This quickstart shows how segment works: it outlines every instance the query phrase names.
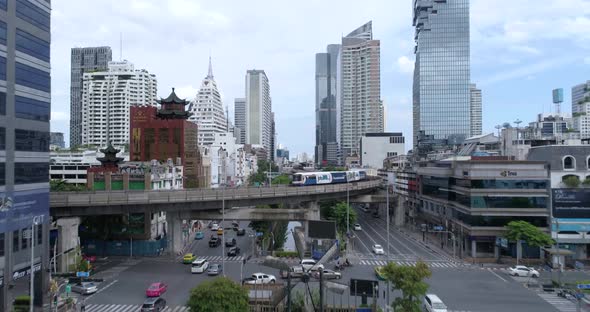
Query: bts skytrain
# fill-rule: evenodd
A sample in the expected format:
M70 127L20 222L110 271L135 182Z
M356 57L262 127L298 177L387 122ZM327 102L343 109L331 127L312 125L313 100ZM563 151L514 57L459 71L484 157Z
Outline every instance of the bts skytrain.
M366 170L353 170L351 171L345 171L323 172L305 172L297 173L293 174L292 185L297 186L317 185L330 184L353 182L360 181L368 179Z

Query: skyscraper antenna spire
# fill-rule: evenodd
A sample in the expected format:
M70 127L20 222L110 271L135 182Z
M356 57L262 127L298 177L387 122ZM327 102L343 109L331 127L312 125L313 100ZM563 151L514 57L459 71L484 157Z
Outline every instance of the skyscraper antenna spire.
M209 57L209 62L208 73L207 78L212 79L213 79L212 65L211 56L210 54Z

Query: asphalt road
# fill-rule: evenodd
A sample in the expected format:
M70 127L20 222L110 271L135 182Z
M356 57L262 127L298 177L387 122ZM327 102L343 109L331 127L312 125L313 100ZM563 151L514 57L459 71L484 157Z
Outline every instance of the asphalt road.
M552 294L539 294L537 290L525 288L526 279L509 277L505 270L494 270L471 266L442 267L433 265L447 261L446 255L440 255L424 247L419 243L392 230L390 234L390 258L408 263L416 259L423 259L432 266L433 276L427 281L430 286L429 293L436 293L449 308L449 312L468 311L478 312L507 311L540 312L551 311L572 312L576 310L573 303ZM190 290L201 282L215 278L202 274L190 274L190 265L183 265L179 259L171 258L144 258L121 263L113 262L114 267L108 270L115 272L99 286L99 292L86 298L87 312L133 312L138 310L145 297L145 290L151 282L162 281L169 285L168 291L161 297L166 299L170 307L166 312L185 312ZM362 259L383 259L371 261L384 261L389 257L373 256L369 248L373 243L386 244L384 220L374 219L369 215L359 218L363 230L357 233L357 240L362 241L355 249ZM242 267L241 261L235 259L225 262L225 275L237 282L253 273L262 272L276 275L281 284L278 270L263 266L257 258L249 261ZM374 272L374 265L357 263L343 272L343 278L334 282L347 285L351 278L364 279L376 279ZM206 230L206 238L193 244L190 250L200 257L221 257L221 247L209 248L207 243L210 230ZM361 303L361 297L351 296L347 293L337 295L327 290L324 301L330 305L343 306ZM243 255L249 255L253 239L247 235L237 238L239 247L243 250ZM375 299L378 305L382 307L386 306L387 286L382 280L379 284L379 297ZM576 272L565 272L564 279L588 278L588 274ZM304 283L298 283L295 292L304 292ZM312 289L320 286L313 278L309 285ZM390 291L389 296L391 302L398 293ZM542 272L541 280L548 278L550 273ZM221 261L209 260L215 264ZM325 267L334 268L331 263ZM369 304L374 301L369 297Z

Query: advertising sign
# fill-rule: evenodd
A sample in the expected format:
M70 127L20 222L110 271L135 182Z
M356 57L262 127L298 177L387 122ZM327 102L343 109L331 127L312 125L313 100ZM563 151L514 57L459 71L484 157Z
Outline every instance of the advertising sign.
M552 194L553 218L590 218L590 189L581 188L579 189L573 189L570 188L566 189L553 189Z
M33 221L33 216L42 216L44 221L49 220L49 188L40 189L23 191L18 191L6 193L0 193L0 233L17 230L23 228L30 227Z
M316 180L317 184L328 184L332 182L332 177L330 173L318 173L316 176Z

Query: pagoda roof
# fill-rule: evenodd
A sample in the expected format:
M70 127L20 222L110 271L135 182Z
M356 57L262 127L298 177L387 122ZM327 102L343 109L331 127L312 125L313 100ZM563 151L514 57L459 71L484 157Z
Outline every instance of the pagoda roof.
M172 88L172 92L171 93L167 98L158 100L157 102L160 104L183 104L185 105L189 103L185 100L187 99L181 99L177 96L175 92L175 88Z
M193 114L187 111L169 110L159 110L157 113L158 116L165 117L184 117L188 118L188 117Z
M109 142L107 147L108 148L99 150L106 156L102 157L97 157L97 160L100 161L103 166L114 165L116 165L124 160L124 158L118 157L116 157L116 155L120 150L113 147Z

